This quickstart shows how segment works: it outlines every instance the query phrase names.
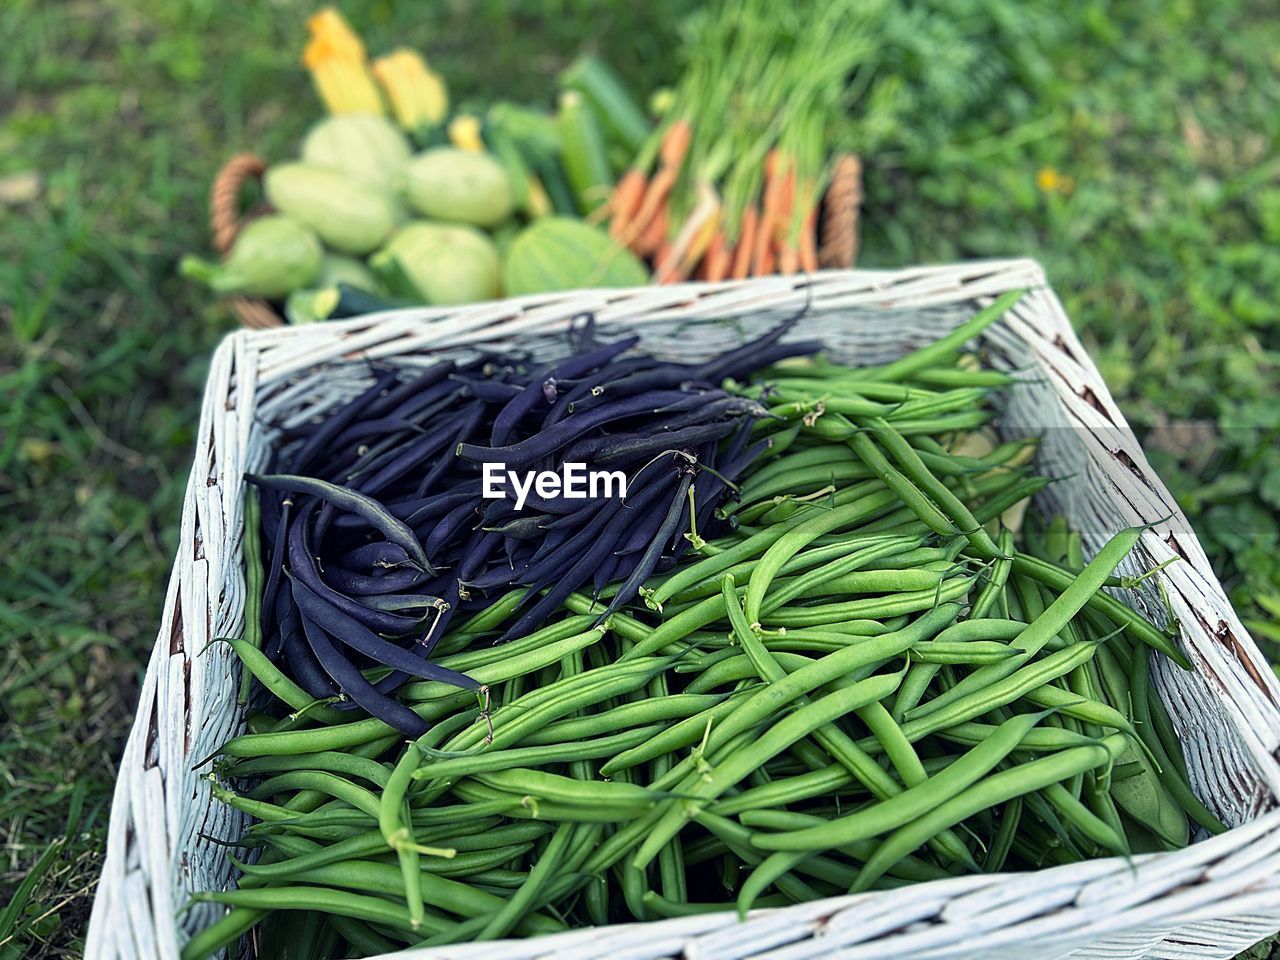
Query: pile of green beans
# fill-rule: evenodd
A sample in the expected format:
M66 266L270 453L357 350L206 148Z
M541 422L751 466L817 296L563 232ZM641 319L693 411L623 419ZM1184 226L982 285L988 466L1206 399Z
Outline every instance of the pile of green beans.
M1032 444L991 445L981 456L954 451L992 416L987 398L1010 378L957 364L958 352L977 329L973 326L884 368L852 369L817 361L775 368L765 380L773 417L755 428L769 446L723 511L733 533L709 542L690 529L691 555L675 569L649 579L639 600L599 620L610 596L571 595L561 614L527 637L494 647L522 594L506 594L441 639L436 662L477 679L492 695L488 705L437 680L407 684L396 697L430 727L412 743L381 721L314 704L249 642L231 641L266 695L247 732L226 742L214 760L215 796L254 818L233 856L243 873L237 889L196 895L230 909L185 945L186 960L210 956L251 932L258 944L288 944L289 956L361 956L411 946L541 935L573 927L772 906L977 872L1026 870L1088 858L1176 848L1224 826L1192 793L1174 727L1147 679L1154 653L1187 665L1172 637L1103 590L1133 586L1114 573L1142 532L1123 529L1086 563L1080 537L1061 519L1013 518L1045 483L1029 469Z

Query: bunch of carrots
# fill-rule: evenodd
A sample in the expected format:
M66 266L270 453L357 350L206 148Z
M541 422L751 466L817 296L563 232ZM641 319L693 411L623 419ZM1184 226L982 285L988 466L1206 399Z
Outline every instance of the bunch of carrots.
M833 170L858 139L850 111L873 54L875 4L844 0L804 0L782 5L763 0L723 0L692 20L683 47L684 71L661 122L614 188L608 207L610 236L652 262L658 283L694 278L712 280L816 270L820 261L817 237L820 204Z

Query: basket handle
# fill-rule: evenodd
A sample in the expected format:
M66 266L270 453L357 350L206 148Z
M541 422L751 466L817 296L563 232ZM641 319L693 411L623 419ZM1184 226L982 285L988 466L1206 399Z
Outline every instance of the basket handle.
M819 259L822 267L847 269L853 267L858 250L859 209L862 201L862 166L858 155L847 153L837 159L824 201L824 212Z
M209 206L213 245L219 254L226 254L234 242L242 225L239 198L242 187L252 180L260 179L266 168L266 163L259 156L250 153L236 154L224 165L215 178L210 191Z

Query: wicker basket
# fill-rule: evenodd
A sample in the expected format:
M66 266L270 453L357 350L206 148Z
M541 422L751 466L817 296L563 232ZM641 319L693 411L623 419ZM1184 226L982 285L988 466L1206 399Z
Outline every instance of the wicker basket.
M607 331L633 327L656 353L689 358L724 348L807 305L795 336L821 335L835 354L861 363L881 362L937 337L1005 289L1030 288L1013 312L983 335L980 345L992 365L1022 373L999 422L1005 435L1042 434L1040 468L1065 479L1045 492L1042 505L1072 518L1092 552L1118 527L1153 522L1125 572L1181 556L1162 576L1193 672L1154 658L1153 680L1184 743L1193 787L1233 830L1176 852L1088 862L1021 874L972 876L758 912L742 923L732 912L570 932L543 939L410 951L396 957L429 958L811 958L1229 957L1280 928L1280 688L1232 611L1188 523L1149 466L1035 262L1019 260L884 272L838 272L720 284L585 291L441 310L403 310L331 324L230 335L213 357L181 527L181 543L136 721L119 771L104 870L88 934L89 957L175 958L188 934L216 916L210 904L176 915L191 890L227 887L235 880L219 842L238 836L242 816L212 800L196 764L242 725L234 695L239 671L224 645L207 646L211 637L239 632L245 598L241 550L243 472L263 464L276 427L312 416L351 396L370 380L367 359L380 358L412 367L483 342L512 341L535 349L582 311L594 311ZM1159 618L1164 608L1153 593L1126 592L1125 599Z
M862 196L861 163L855 155L847 154L838 158L834 166L831 183L824 197L819 251L819 261L824 268L848 269L855 264L859 237L858 222ZM209 202L213 247L222 257L228 253L243 223L267 209L261 206L246 213L241 210L240 195L247 184L261 178L268 165L258 155L245 153L232 157L218 173L211 188ZM242 325L250 329L265 329L284 325L284 318L277 308L264 299L237 296L227 298L227 303Z

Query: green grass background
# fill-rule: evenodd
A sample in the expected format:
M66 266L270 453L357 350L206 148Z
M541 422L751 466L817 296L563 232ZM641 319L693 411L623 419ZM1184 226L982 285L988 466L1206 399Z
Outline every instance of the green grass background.
M199 0L7 1L0 8L0 637L0 958L78 955L103 846L110 792L165 589L208 353L234 323L225 310L173 273L178 255L207 247L206 190L220 163L241 148L283 158L319 109L298 64L309 3L281 0L269 4ZM1039 257L1160 471L1186 508L1255 636L1280 641L1280 558L1276 549L1280 495L1280 23L1266 2L1171 0L1065 3L1046 0L920 0L894 22L901 48L889 65L905 79L901 111L868 156L862 263L880 266L1008 254ZM351 0L342 6L376 52L407 41L427 51L458 99L510 95L536 100L551 95L555 73L581 48L601 52L641 91L671 79L684 2L598 4L584 0L453 0L411 5ZM1050 169L1072 188L1043 189Z

